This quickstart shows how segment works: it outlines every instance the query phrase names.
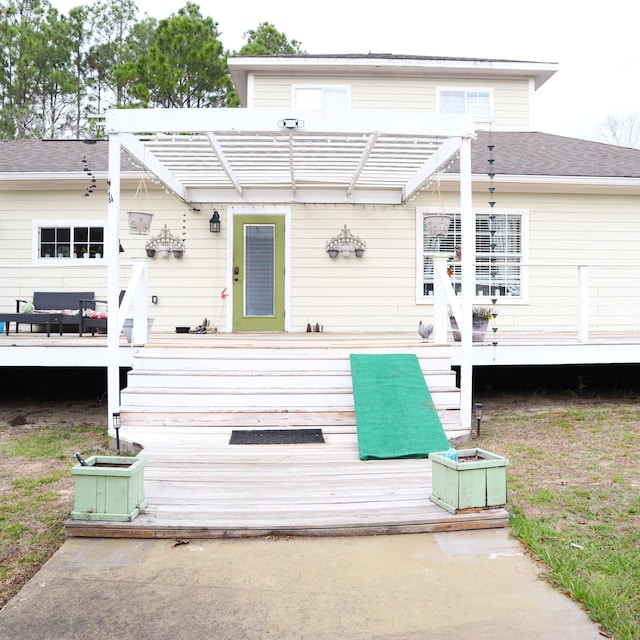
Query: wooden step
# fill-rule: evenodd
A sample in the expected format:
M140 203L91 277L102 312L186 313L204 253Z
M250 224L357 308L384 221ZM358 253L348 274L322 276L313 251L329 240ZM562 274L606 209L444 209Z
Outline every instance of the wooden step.
M350 371L337 371L333 370L321 371L261 371L257 370L249 371L227 370L212 371L208 370L202 371L176 370L172 371L154 370L132 370L127 377L127 388L142 388L167 387L191 389L202 388L232 389L237 388L283 388L287 387L298 388L341 387L352 388L352 381ZM455 388L455 371L432 371L428 370L422 372L431 391L437 388Z
M182 388L128 388L121 392L122 403L130 407L159 403L164 407L187 406L195 406L236 409L244 408L269 409L282 407L291 408L306 408L319 409L326 405L353 408L354 404L353 391L349 388L327 388L323 387L299 389L266 388L260 389L251 388L223 389L197 388L186 389ZM459 399L459 392L453 389L441 391L433 390L430 395L436 407L446 401L452 403Z
M355 410L335 408L320 410L281 409L269 410L235 410L188 407L159 408L155 406L139 406L134 408L125 407L121 411L121 422L123 426L145 426L154 427L158 426L209 427L249 427L253 428L270 427L303 427L348 428L355 432ZM459 427L459 407L438 407L438 414L446 431Z
M342 429L354 428L355 423L350 361L350 353L416 353L433 401L448 435L460 433L460 393L455 384L457 375L451 368L448 348L417 345L374 346L358 343L354 337L349 338L349 344L339 347L328 345L324 340L311 343L298 337L292 346L288 340L266 336L253 346L244 338L239 345L230 338L187 347L171 345L146 347L136 350L133 369L128 375L128 384L121 394L121 419L123 425L136 426L259 426L332 426Z
M174 371L228 371L232 362L234 371L339 371L350 372L349 351L329 349L299 350L282 348L277 350L193 349L178 348L174 349L150 349L146 348L136 351L134 370L160 369ZM428 357L421 353L416 354L423 367L430 370L451 371L450 360L446 355ZM401 353L413 353L405 350Z

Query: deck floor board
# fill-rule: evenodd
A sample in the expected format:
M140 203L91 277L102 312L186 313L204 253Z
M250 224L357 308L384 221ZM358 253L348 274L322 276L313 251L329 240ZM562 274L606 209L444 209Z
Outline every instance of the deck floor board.
M431 462L427 459L359 460L356 433L328 433L325 444L307 445L228 445L232 427L190 428L169 427L165 429L127 426L122 428L122 438L143 444L145 448L139 455L147 460L145 468L145 495L149 505L132 523L69 521L66 528L69 535L104 537L244 537L266 535L346 535L457 530L508 526L508 517L505 509L487 509L477 513L452 515L429 500L431 485Z

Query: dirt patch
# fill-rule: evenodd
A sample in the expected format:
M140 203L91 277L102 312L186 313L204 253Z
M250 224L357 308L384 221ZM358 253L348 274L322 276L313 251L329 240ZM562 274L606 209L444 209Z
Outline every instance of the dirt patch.
M24 401L10 401L2 400L0 404L0 427L20 426L28 428L32 426L63 425L67 424L78 425L106 426L107 414L107 407L106 402L99 402L95 400L72 400L56 401L46 400Z

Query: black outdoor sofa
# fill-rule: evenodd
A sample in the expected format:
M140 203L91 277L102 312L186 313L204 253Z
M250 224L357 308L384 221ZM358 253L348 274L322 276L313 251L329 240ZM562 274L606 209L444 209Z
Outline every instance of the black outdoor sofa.
M6 322L6 332L8 336L11 321L15 323L17 333L21 324L29 324L32 332L35 326L44 327L49 336L52 324L57 326L61 336L65 327L73 327L81 333L82 327L82 309L95 310L95 293L90 291L74 292L51 292L35 291L33 297L32 310L28 300L16 299L16 312L8 313L0 313L0 321Z

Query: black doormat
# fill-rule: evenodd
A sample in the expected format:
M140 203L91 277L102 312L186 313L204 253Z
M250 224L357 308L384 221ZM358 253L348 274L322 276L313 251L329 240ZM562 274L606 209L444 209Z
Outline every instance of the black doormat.
M259 445L268 444L292 444L325 443L321 429L269 429L267 430L233 430L230 439L229 444L247 444L251 445L255 444Z

